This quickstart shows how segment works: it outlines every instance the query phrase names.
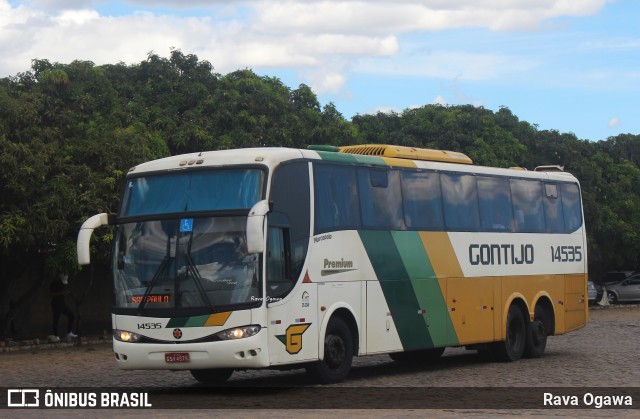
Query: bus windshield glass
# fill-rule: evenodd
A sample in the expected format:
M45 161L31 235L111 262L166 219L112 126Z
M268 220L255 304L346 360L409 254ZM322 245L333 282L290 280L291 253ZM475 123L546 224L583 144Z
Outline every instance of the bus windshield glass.
M264 174L262 170L254 168L240 168L236 169L206 170L136 177L128 179L121 210L120 217L144 216L160 214L202 211L219 211L244 209L248 210L261 199Z
M214 309L226 306L255 303L261 300L261 286L258 279L258 254L247 254L246 243L246 217L201 217L135 222L120 224L116 238L117 255L114 259L115 306L119 308L154 309Z
M261 286L258 282L258 255L246 253L246 215L238 215L238 211L247 211L262 198L265 172L258 168L239 167L207 170L183 171L130 177L127 181L116 237L116 255L113 261L116 307L124 309L200 309L204 311L226 306L259 302Z

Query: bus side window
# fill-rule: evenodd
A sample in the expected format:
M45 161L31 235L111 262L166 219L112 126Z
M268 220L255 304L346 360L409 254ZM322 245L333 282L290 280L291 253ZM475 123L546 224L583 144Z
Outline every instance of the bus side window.
M402 170L401 175L402 192L405 222L408 229L415 230L429 230L442 231L444 227L441 190L440 187L440 174L433 172L419 172L408 170Z
M513 202L515 225L515 232L528 232L532 233L545 231L544 217L542 207L542 183L536 180L516 179L511 179L511 190Z
M580 205L580 194L578 186L575 184L562 183L561 186L561 197L564 214L565 226L567 232L572 232L578 229L582 224L582 213Z
M404 230L404 228L399 170L389 170L385 168L370 168L362 167L358 169L358 176L360 199L360 204L362 223L365 227L398 230Z
M480 226L479 208L477 195L476 178L472 175L453 173L443 173L440 177L444 208L444 216L445 224L448 230L457 231L478 231Z
M482 231L511 232L513 218L511 198L509 186L509 180L505 178L478 176L477 181L478 193L480 204L480 210Z
M267 296L272 298L281 296L288 292L295 282L289 277L287 264L288 255L287 244L287 230L279 227L269 227L268 230L266 255L267 259Z
M565 224L562 205L558 193L558 186L554 183L544 183L544 196L543 200L546 225L546 231L550 233L560 233L565 231Z
M314 164L315 213L315 234L343 229L357 229L360 225L360 213L357 180L355 167L326 164Z

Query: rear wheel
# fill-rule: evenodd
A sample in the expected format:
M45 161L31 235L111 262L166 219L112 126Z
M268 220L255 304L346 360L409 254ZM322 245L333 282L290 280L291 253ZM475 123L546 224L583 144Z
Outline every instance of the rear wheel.
M318 383L327 384L341 382L347 377L351 367L353 355L353 341L350 329L344 321L338 317L332 317L328 324L324 341L324 359L307 366L307 371Z
M515 305L511 305L508 312L506 324L506 339L503 341L495 343L493 348L497 360L507 362L515 361L521 358L524 352L526 340L526 324L521 310Z
M525 345L524 356L528 358L538 358L543 355L546 347L548 332L550 329L547 317L546 312L542 307L539 306L535 308L533 321L528 325L527 332L527 336Z
M198 381L204 384L223 384L230 378L233 373L233 369L225 369L198 369L190 370L191 375Z

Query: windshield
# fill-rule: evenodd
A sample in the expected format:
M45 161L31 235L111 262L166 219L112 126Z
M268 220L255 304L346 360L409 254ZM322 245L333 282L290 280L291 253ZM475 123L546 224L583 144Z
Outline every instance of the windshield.
M224 169L181 172L140 177L135 177L128 179L121 210L120 217L146 216L158 214L205 211L249 209L261 199L264 171L254 168L241 168L231 169Z
M261 300L261 286L258 279L258 254L247 254L246 241L246 217L202 217L125 223L119 225L116 240L116 255L113 268L115 283L115 304L117 308L162 309L195 308L214 308L222 306L257 302Z

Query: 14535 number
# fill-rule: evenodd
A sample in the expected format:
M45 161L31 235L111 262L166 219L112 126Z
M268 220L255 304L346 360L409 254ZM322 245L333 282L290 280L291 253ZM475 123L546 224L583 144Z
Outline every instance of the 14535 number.
M582 246L551 246L551 250L552 262L578 262L582 261Z

